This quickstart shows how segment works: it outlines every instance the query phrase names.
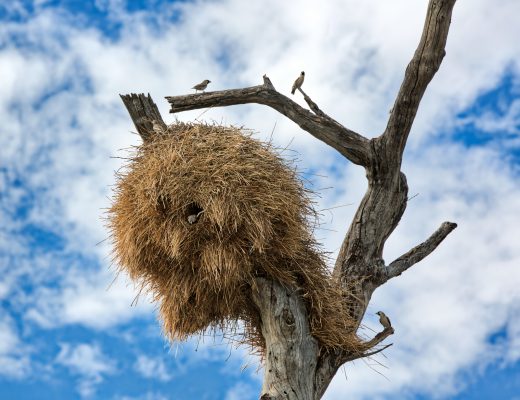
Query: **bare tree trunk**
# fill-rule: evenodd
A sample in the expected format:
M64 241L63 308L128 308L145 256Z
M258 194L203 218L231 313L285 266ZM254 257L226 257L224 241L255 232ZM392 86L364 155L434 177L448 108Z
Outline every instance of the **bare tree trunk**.
M400 171L403 152L421 99L429 83L438 69L444 56L451 15L455 0L430 0L420 42L408 67L385 130L379 137L370 140L340 124L326 114L299 88L311 111L305 109L277 91L265 75L263 85L246 88L180 96L167 97L172 113L203 108L252 103L263 104L275 109L296 123L304 130L331 146L350 161L365 168L368 181L368 188L349 228L335 264L333 278L352 289L352 282L360 282L353 288L359 301L349 305L353 311L359 326L374 290L390 279L399 275L431 253L455 227L456 223L444 222L429 238L388 265L382 259L384 244L399 222L406 208L408 189L405 175ZM297 290L291 291L278 283L257 277L254 299L262 321L262 332L267 349L261 399L320 399L340 366L349 361L375 354L388 346L376 348L384 339L393 333L393 328L385 329L366 343L366 348L375 348L371 352L360 354L326 350L310 335L309 318L301 293ZM141 136L146 140L152 127L150 121L154 120L164 124L155 104L149 96L131 94L121 96Z
M319 352L318 342L311 336L306 308L302 298L298 292L291 292L278 283L261 278L257 278L256 283L257 288L253 293L254 300L259 310L262 323L262 334L266 343L266 350L264 366L264 380L262 390L262 399L273 399L310 400L315 398L314 389L314 380Z

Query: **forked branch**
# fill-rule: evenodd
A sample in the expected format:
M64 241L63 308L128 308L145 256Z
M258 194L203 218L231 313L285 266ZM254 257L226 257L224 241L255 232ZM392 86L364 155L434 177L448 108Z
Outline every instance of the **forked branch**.
M327 114L322 111L318 106L301 88L296 89L301 92L304 97L304 99L307 103L309 107L315 114L325 118L330 118Z

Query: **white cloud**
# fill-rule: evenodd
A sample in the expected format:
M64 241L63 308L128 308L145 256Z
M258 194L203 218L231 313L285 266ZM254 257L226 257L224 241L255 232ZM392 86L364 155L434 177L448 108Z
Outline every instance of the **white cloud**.
M232 387L227 391L225 398L227 400L239 400L254 399L258 398L257 389L252 387L249 385L242 382L238 382Z
M0 317L0 376L4 376L19 379L24 378L30 371L30 361L28 347L20 340L12 319L6 314L2 314Z
M507 339L506 344L507 348L506 353L506 362L509 364L517 363L520 358L520 307L516 307L518 308L512 310L507 328Z
M257 380L261 379L260 364L259 356L250 353L249 349L245 346L240 346L237 341L237 337L230 338L228 334L224 336L222 332L209 330L205 334L198 337L192 337L185 342L177 343L173 343L170 350L170 356L175 360L175 372L181 380L183 375L197 369L199 365L203 364L223 362L219 368L218 373L224 375L233 377L238 380L245 375L248 380ZM235 332L239 332L242 328L238 325Z
M103 381L103 375L112 374L116 371L115 362L104 355L97 344L84 344L72 345L68 343L62 343L60 351L56 358L56 363L66 366L74 373L80 376L80 380L78 384L78 391L84 397L88 397L94 394L96 385Z
M0 73L5 94L0 100L2 158L13 174L19 174L38 195L28 219L66 237L66 251L97 257L105 269L108 249L94 244L108 236L99 215L108 204L107 195L120 161L108 157L139 141L117 95L132 92L151 92L165 118L172 120L162 96L184 93L196 82L207 77L215 89L257 84L265 72L285 95L301 69L306 70L305 90L322 108L350 128L374 137L383 130L389 109L420 34L426 3L405 1L381 2L330 1L319 6L308 0L295 7L285 1L251 2L229 0L216 3L198 2L164 7L164 16L182 9L178 24L155 17L154 27L144 24L151 16L141 12L131 18L112 1L105 4L113 17L124 24L119 40L106 40L97 30L78 27L65 15L47 9L26 22L1 24L0 34L17 33L36 46L22 50L8 44L0 50ZM452 219L461 225L431 257L375 293L369 313L384 308L396 326L395 345L388 352L388 382L360 362L347 368L348 382L339 374L326 395L330 398L391 396L405 391L450 392L458 388L455 381L460 372L500 359L518 361L517 324L513 323L520 301L517 291L519 251L516 242L519 189L518 180L501 154L490 149L466 148L449 143L431 145L433 135L445 135L458 123L454 117L485 91L497 86L507 70L518 80L520 46L519 3L513 0L503 0L500 5L482 0L456 3L445 61L427 91L417 117L403 167L408 176L411 194L420 193L410 204L403 220L384 251L388 262L428 236L444 219ZM81 324L101 330L150 312L152 307L129 308L135 292L120 281L106 291L112 277L94 267L80 275L80 268L66 268L48 257L31 264L27 258L24 271L35 265L34 271L57 271L59 287L43 285L24 301L28 310L27 318L49 327L64 324ZM356 205L332 210L333 221L323 226L337 232L318 231L329 250L337 250L366 184L363 171L337 159L333 151L262 105L209 110L203 117L255 128L267 138L276 122L274 141L285 146L294 136L292 147L301 152L302 166L332 177L318 180L317 186L335 186L324 192L321 208L351 203ZM483 130L509 130L518 118L514 102L501 119L489 113L475 119ZM508 343L499 350L487 343L488 336L501 328L507 331ZM12 292L19 276L11 271L0 286L0 297ZM0 246L23 252L24 241L10 241L0 233ZM15 207L18 198L12 193L3 206ZM184 120L199 116L203 110L178 115ZM72 359L79 350L69 347L61 351ZM18 222L13 217L1 224L15 228ZM77 372L91 380L93 375ZM305 106L300 96L292 97Z
M166 396L159 392L154 392L150 391L143 394L144 395L134 396L117 396L113 399L115 400L169 400L169 397Z
M145 378L157 379L161 381L168 381L172 379L171 375L168 371L163 359L159 358L153 358L142 354L138 356L138 357L134 365L134 369Z
M520 133L520 100L516 100L508 104L506 110L501 110L503 115L497 115L497 113L488 111L481 116L476 118L474 122L476 127L486 132L510 133L517 135Z
M81 274L78 270L74 271L63 277L63 285L57 289L42 288L37 290L41 301L37 303L27 312L26 317L44 327L48 328L66 324L79 324L96 329L106 329L139 316L152 315L153 309L149 298L144 294L137 299L134 285L122 276L115 280L108 272L95 272L92 276Z

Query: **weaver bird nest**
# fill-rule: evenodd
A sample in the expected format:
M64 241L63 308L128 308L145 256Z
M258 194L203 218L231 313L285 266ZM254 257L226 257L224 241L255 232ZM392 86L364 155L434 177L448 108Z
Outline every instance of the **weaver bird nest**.
M256 140L238 128L197 124L175 123L161 133L154 132L136 151L124 170L118 174L114 202L109 211L109 225L113 237L115 258L120 268L152 294L159 305L164 332L172 340L182 340L195 333L201 333L208 328L227 328L231 322L243 321L245 328L243 340L262 352L266 349L261 333L261 322L252 300L256 276L277 281L289 288L302 291L309 314L312 335L326 348L356 349L360 342L355 335L356 324L349 316L345 303L345 292L333 284L323 256L312 236L312 219L315 215L309 195L297 173L269 145Z

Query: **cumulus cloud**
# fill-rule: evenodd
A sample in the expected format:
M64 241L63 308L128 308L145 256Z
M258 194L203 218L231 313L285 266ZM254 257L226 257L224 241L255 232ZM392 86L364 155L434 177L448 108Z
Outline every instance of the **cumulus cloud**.
M491 132L508 133L516 135L520 133L520 100L516 100L508 104L507 108L500 113L493 112L489 111L483 114L482 116L475 118L475 126L486 132Z
M60 364L68 368L75 374L80 375L80 380L78 386L78 390L82 397L92 396L95 392L95 387L103 381L104 375L112 374L116 371L115 362L103 354L101 348L96 344L90 344L84 343L76 345L72 345L68 343L62 343L60 351L56 358L56 363Z
M26 376L30 371L30 361L28 348L20 339L12 320L6 313L0 316L0 375L16 379L20 379Z
M1 24L0 71L4 93L0 100L2 162L8 166L0 181L3 197L1 210L8 210L0 236L7 266L19 259L23 269L2 268L7 278L0 283L0 298L10 294L25 313L26 320L48 328L66 324L80 324L101 330L151 312L149 305L139 309L129 307L136 292L123 279L108 289L114 275L107 274L108 245L95 246L108 235L99 214L108 206L113 172L121 165L121 149L140 143L117 95L132 92L151 92L166 120L172 121L162 96L184 93L204 78L212 79L212 90L258 84L266 72L280 91L287 94L299 71L306 70L305 90L325 111L348 127L372 137L381 133L406 66L417 44L427 2L380 2L330 1L317 7L309 0L296 7L282 1L250 2L227 0L164 5L164 13L152 15L144 11L130 15L117 1L97 2L121 28L116 38L107 39L100 30L57 8L42 8L37 14ZM459 222L459 228L426 260L375 293L368 314L383 308L396 326L395 345L386 352L389 382L360 362L347 367L348 382L339 373L327 394L328 398L394 396L415 392L452 393L460 389L456 381L460 373L499 360L518 361L518 325L513 322L520 304L517 292L519 251L516 244L519 189L517 175L501 149L461 146L450 141L453 128L459 125L458 114L470 106L482 93L499 85L506 71L518 80L520 44L519 6L515 0L504 0L498 5L482 0L456 4L445 60L425 95L405 155L403 168L408 177L411 194L418 193L384 251L387 263L430 235L445 218ZM265 139L274 128L274 143L291 146L301 154L301 168L329 178L315 177L316 187L333 187L323 192L319 205L322 209L355 203L325 212L323 230L317 232L328 250L336 252L366 185L363 171L339 159L334 152L271 110L259 105L209 110L201 117L256 128ZM63 346L57 360L85 378L84 395L113 369L95 345ZM35 258L19 229L29 223L63 238L63 249ZM490 132L518 132L518 106L512 101L501 115L491 111L472 118L475 127ZM30 276L39 289L27 294L16 288L22 277ZM505 330L506 339L499 351L488 339L497 330ZM34 195L22 219L16 206L28 192ZM94 261L77 264L56 260L70 254ZM94 372L80 370L79 357L91 357ZM194 119L203 111L180 114L179 119ZM19 340L11 326L6 340ZM10 13L22 13L16 2ZM367 324L375 324L374 316L367 315ZM305 106L300 96L293 98Z
M174 343L170 350L170 355L175 359L175 372L179 377L192 371L196 370L202 365L222 363L218 369L218 373L222 375L234 377L236 379L246 379L250 384L251 380L260 382L261 376L261 371L259 371L259 359L258 355L250 353L248 348L239 345L237 338L221 332L208 331L205 335L191 338L185 342L181 343ZM241 327L237 327L236 331L240 333Z
M64 276L61 286L57 288L41 288L36 290L41 300L30 307L26 314L26 318L37 323L42 327L48 328L68 324L80 324L90 328L101 330L112 327L139 316L153 316L153 309L149 298L145 295L136 297L133 284L123 277L116 279L107 272L94 271L92 276L85 275L76 270Z
M254 399L258 397L258 392L257 394L256 388L254 388L249 385L242 382L239 382L227 391L225 399L228 400L239 400Z
M169 381L172 377L168 371L163 359L159 358L153 358L142 354L138 356L133 368L140 374L146 378L157 379L161 381Z

